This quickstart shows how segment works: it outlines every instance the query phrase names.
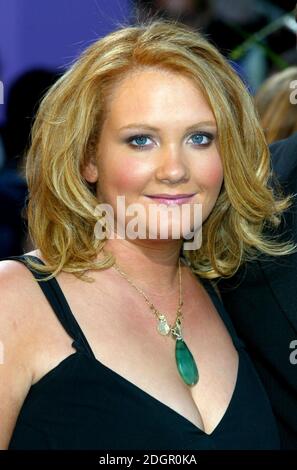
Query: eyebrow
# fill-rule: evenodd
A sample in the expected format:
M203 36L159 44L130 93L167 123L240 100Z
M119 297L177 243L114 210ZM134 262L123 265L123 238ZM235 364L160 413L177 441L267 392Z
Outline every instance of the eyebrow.
M127 125L120 128L119 127L120 132L122 130L134 128L144 128L152 131L159 132L160 130L159 128L152 126L149 125L145 123L131 123ZM214 121L201 121L199 122L194 124L185 129L188 131L194 130L198 127L206 126L215 127L216 127L216 122Z

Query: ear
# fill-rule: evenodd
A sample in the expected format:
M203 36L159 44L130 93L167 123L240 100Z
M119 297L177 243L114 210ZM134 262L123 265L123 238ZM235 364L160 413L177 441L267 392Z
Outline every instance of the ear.
M82 175L88 183L96 183L98 179L98 170L96 162L92 159L84 166L84 167L82 171Z

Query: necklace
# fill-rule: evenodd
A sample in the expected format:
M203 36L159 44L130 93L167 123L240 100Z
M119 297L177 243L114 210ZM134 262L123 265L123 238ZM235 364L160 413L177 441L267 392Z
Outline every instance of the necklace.
M142 290L134 284L132 280L128 277L126 273L121 270L115 262L113 266L138 292L144 297L152 312L158 318L157 330L162 336L166 336L170 333L172 338L176 341L175 348L175 358L178 371L182 379L187 385L192 386L198 382L199 376L197 366L192 354L184 341L182 333L182 322L183 316L181 308L183 304L182 295L181 270L180 265L180 257L179 259L178 269L179 275L179 304L177 310L174 326L170 326L167 321L166 316L157 309Z

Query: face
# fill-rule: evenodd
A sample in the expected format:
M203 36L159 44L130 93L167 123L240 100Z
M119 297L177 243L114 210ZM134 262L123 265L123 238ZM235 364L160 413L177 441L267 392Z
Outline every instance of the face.
M134 203L141 204L144 209L147 222L149 206L159 202L149 196L166 193L171 195L184 194L195 194L187 202L193 210L194 204L202 204L202 219L205 220L210 213L218 197L223 180L223 169L217 146L217 131L215 119L212 111L202 94L190 79L171 72L152 69L136 72L125 78L114 89L108 105L108 113L101 132L96 159L87 166L83 175L90 182L98 182L98 198L111 205L117 214L117 196L125 196L126 207ZM176 223L173 215L168 224ZM193 212L190 216L193 229ZM130 220L128 215L125 224Z

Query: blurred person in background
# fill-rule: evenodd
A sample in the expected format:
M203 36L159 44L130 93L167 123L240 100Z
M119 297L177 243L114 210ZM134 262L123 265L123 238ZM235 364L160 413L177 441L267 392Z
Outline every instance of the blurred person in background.
M280 431L282 449L297 449L297 252L281 259L259 254L258 259L245 265L230 279L221 280L218 284L224 304L233 321L237 332L244 341L263 382L271 401ZM281 186L284 194L294 195L291 206L285 213L281 223L277 230L267 230L267 235L271 237L281 236L283 240L292 239L297 243L297 132L289 138L275 143L270 146L274 176L275 188Z
M267 142L270 144L278 140L282 140L297 132L297 105L296 100L293 95L294 94L293 87L295 81L295 88L297 88L297 67L289 67L283 71L273 75L264 82L255 96L255 104L259 114L261 123L263 127Z
M271 71L277 71L296 62L295 33L287 26L288 17L294 8L295 2L291 0L279 2L247 0L133 0L134 10L134 19L141 20L151 17L160 17L179 21L204 34L225 56L231 60L237 71L247 84L254 94L263 81Z
M212 11L211 2L204 0L133 0L134 10L134 19L138 22L146 21L149 18L158 18L158 17L170 20L176 20L194 29L204 30L211 20L212 18Z
M6 158L3 142L3 140L1 134L0 135L0 172L1 170L5 164Z
M270 398L280 431L282 449L297 449L297 283L297 253L276 260L269 256L259 254L258 260L248 263L229 279L220 281L218 285L225 305L232 319L238 333L244 340ZM277 230L266 230L270 237L280 236L284 239L291 238L297 243L297 131L288 138L274 143L270 146L273 175L272 180L276 189L281 187L284 195L293 195L291 207L287 209ZM295 100L296 94L290 85L296 78L296 66L276 76L276 81L283 92L278 93L278 102L272 95L263 109L263 114L273 104L277 120L271 112L271 123L280 126L281 122L280 113L285 123L291 115L296 115L297 104ZM268 82L267 98L271 91L272 85L276 88L273 76ZM270 131L270 123L267 119L265 125ZM294 14L297 21L297 4ZM290 95L294 102L291 107ZM284 108L289 108L286 115ZM285 80L286 86L282 86Z
M27 231L25 212L25 206L27 191L27 185L23 173L23 158L29 143L32 124L41 98L57 77L55 73L42 69L35 69L26 72L17 78L10 88L7 100L6 122L1 130L2 141L5 158L0 173L0 258L7 256L22 254L24 250L32 247Z

